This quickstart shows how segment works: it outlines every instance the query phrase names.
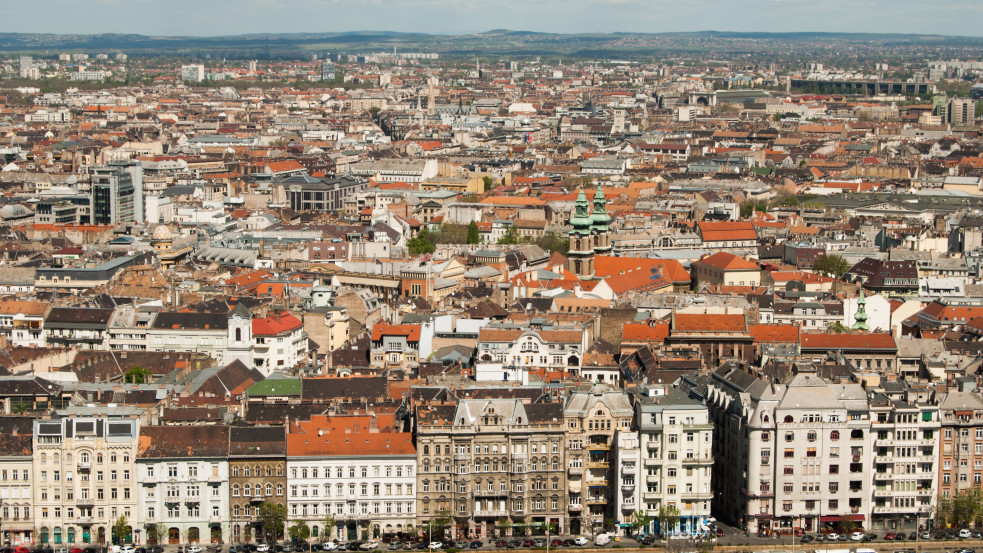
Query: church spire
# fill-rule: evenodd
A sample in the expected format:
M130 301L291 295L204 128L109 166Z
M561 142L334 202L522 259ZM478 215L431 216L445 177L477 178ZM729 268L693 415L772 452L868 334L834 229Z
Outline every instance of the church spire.
M857 330L871 330L867 323L868 317L865 310L865 306L866 302L863 288L861 288L858 303L858 308L856 313L854 316L855 322L851 328Z

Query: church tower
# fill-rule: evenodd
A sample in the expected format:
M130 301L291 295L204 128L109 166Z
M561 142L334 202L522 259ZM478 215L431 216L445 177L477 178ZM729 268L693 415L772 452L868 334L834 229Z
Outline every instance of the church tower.
M610 255L612 248L610 240L609 227L611 219L606 210L606 199L602 188L598 186L595 192L593 200L593 209L591 217L591 227L593 242L593 250L596 255Z
M593 257L594 253L592 231L592 221L589 211L589 204L582 188L577 198L573 215L570 219L572 229L569 234L569 251L567 255L567 269L581 278L593 276L594 270Z

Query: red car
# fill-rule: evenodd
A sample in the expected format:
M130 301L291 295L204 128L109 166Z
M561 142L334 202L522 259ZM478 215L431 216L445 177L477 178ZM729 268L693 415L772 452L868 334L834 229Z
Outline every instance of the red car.
M725 536L725 532L721 528L717 528L716 531L716 535L719 539L719 537L723 537Z
M30 553L30 549L24 546L18 546L13 549L13 553Z

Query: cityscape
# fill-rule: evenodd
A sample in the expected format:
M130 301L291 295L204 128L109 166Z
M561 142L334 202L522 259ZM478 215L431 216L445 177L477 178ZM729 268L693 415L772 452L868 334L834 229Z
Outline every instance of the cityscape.
M572 27L562 16L555 31L281 31L162 34L170 21L112 34L63 12L40 28L0 28L0 548L2 553L211 553L555 548L658 549L676 552L971 552L983 546L983 37L944 35L927 26L921 35L885 14L884 29L858 31L854 21L823 31L767 31L735 21L735 32L608 27L617 3L598 8L597 32ZM68 15L89 31L68 33Z

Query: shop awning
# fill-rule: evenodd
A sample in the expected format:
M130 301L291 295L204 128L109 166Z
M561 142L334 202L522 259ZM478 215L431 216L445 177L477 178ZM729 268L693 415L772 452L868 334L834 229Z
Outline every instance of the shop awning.
M839 515L821 516L820 519L821 522L837 522L841 520L845 517L849 520L856 521L863 521L866 517L862 514L852 514L850 515Z

